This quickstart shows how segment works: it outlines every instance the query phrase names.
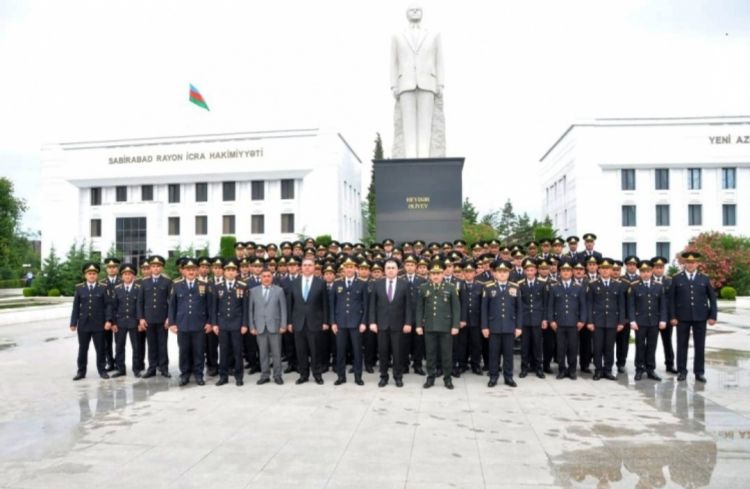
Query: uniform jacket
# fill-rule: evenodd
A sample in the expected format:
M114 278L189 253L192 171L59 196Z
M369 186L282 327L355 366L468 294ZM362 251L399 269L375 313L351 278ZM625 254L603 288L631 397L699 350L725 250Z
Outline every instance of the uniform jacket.
M524 326L541 326L542 321L546 319L547 293L548 283L543 279L536 277L534 281L534 285L530 287L528 280L524 279L517 282L518 287L520 288L523 305L523 315L520 322Z
M683 271L673 276L670 292L671 311L676 319L687 322L694 321L704 321L717 318L717 309L716 294L708 276L700 272L696 272L694 280L690 282L687 272Z
M139 295L140 295L138 304L139 310L138 315L140 319L144 319L150 324L163 324L166 320L168 316L168 307L169 299L172 287L172 281L164 275L160 275L157 279L155 284L152 276L145 277L140 281Z
M114 287L111 297L111 315L109 319L113 324L123 329L133 329L137 328L139 321L139 317L138 312L141 308L139 303L141 294L140 290L142 286L140 284L132 283L128 292L125 283L119 283Z
M504 333L514 333L515 329L522 327L523 307L522 293L517 283L511 282L506 282L504 290L498 282L494 281L485 285L482 292L481 315L481 324L483 329L489 329L491 333L495 334Z
M588 323L592 323L598 328L616 328L617 324L625 324L627 314L625 297L627 292L628 286L619 280L609 278L608 281L609 285L606 287L603 279L599 279L589 282L587 286L587 291L586 300L588 311Z
M332 300L331 315L331 324L336 324L340 328L358 328L360 324L367 324L367 308L369 305L369 297L367 284L363 281L353 277L349 287L346 286L346 279L339 279L334 281L331 293Z
M458 292L455 284L441 282L437 285L427 282L419 286L419 296L417 300L416 322L415 326L424 328L425 332L449 333L451 329L458 329L460 325L461 310Z
M236 331L240 330L242 326L247 326L245 303L248 299L249 292L245 282L235 279L231 287L228 286L228 282L225 281L218 284L214 283L209 285L212 290L213 304L211 305L210 324L219 326L220 330L225 329L228 331Z
M481 301L484 284L475 280L470 284L464 281L460 284L459 291L459 295L461 307L461 321L465 322L468 327L481 327Z
M575 326L579 322L586 322L587 318L585 290L582 286L576 285L572 279L570 287L566 290L562 281L550 287L548 297L547 320L557 322L558 326Z
M644 282L639 280L631 284L628 293L628 316L631 321L635 321L639 326L658 326L659 322L668 322L667 309L663 286L655 283L651 280L648 287Z
M81 332L89 332L104 331L104 324L111 314L110 309L110 298L106 286L100 283L94 285L93 291L90 291L86 282L77 284L75 292L71 316L70 325L75 325Z
M191 332L202 331L205 325L210 322L210 310L213 300L211 287L205 282L198 279L194 280L193 290L189 290L187 280L183 279L178 279L173 285L169 302L169 321L170 325L177 325L180 332Z

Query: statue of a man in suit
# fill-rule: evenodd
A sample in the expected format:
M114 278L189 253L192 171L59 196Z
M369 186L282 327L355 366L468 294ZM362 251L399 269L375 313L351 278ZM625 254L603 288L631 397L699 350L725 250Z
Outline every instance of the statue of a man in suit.
M435 156L444 156L444 129L442 111L443 73L442 50L440 35L423 28L421 24L423 13L421 6L413 4L407 10L408 27L403 31L394 35L392 39L391 58L391 89L396 101L394 120L394 140L393 157L420 158Z

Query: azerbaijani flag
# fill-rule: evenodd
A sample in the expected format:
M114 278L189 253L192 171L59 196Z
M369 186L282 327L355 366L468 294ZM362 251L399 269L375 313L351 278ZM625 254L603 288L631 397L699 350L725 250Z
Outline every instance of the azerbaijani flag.
M210 110L207 105L203 97L200 93L197 88L190 84L189 101L207 110Z

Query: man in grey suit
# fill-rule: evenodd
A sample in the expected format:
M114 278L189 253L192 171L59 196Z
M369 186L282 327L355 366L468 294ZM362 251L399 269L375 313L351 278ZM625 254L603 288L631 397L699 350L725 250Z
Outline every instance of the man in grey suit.
M286 333L287 317L287 306L284 292L281 287L273 283L273 275L270 269L266 268L260 274L261 285L250 290L250 298L247 302L247 324L249 325L251 334L257 338L257 344L260 352L261 376L256 384L260 385L270 382L269 351L272 357L274 371L273 376L276 384L283 385L281 363L281 334Z

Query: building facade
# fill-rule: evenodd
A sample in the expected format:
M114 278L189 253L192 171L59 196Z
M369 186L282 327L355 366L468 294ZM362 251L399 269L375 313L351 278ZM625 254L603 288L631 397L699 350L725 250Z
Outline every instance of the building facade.
M173 254L174 250L192 248L218 254L221 236L233 234L238 240L265 243L328 234L342 240L355 241L361 239L361 161L340 133L309 129L53 144L42 147L42 252L45 257L53 246L62 254L74 243L91 243L94 250L104 254L113 246L127 258L138 262L148 253Z
M713 118L624 119L602 119L589 123L571 125L542 157L540 170L544 202L542 211L552 219L554 227L564 236L593 232L598 235L597 249L616 258L633 254L645 257L660 255L673 259L687 244L691 238L704 231L719 231L734 234L750 230L750 198L742 196L744 190L750 190L750 117L717 117Z

